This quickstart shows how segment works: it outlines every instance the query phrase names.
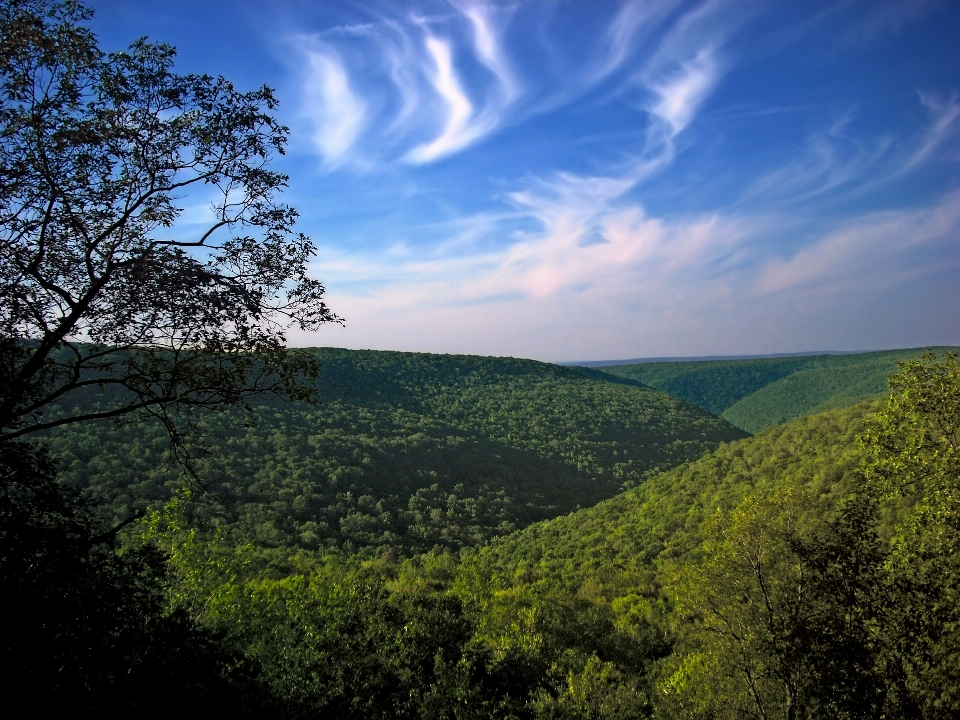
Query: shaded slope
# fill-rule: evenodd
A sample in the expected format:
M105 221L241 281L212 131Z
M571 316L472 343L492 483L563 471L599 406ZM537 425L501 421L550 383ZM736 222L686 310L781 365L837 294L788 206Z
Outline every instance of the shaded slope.
M321 406L264 402L255 407L256 426L249 427L238 413L209 416L201 423L211 452L197 464L212 493L196 500L194 513L238 530L260 544L379 549L407 553L439 546L455 548L477 544L535 522L595 503L744 434L725 421L662 392L628 381L532 361L501 358L322 349ZM102 512L119 519L147 505L164 501L183 482L167 458L166 440L159 426L145 425L116 429L106 424L85 424L50 435L54 450L61 455L66 479L107 499Z
M662 362L602 367L602 372L633 380L667 392L723 417L739 427L751 433L809 414L836 407L843 407L885 393L887 376L896 370L896 362L918 357L927 349L909 349L847 355L828 355L693 362ZM951 348L931 348L938 353Z
M538 524L498 541L480 552L481 564L499 577L541 578L551 583L561 582L575 588L585 583L599 583L610 598L652 587L661 568L699 550L701 543L700 528L704 519L719 509L730 510L757 486L771 488L786 478L802 483L819 495L842 495L851 489L859 463L856 436L861 432L864 418L881 407L879 400L800 419L765 431L755 437L724 445L707 456L667 472L631 490L594 507Z

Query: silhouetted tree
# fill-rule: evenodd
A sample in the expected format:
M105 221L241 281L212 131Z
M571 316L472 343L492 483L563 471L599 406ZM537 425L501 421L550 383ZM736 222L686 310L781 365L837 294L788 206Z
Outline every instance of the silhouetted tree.
M318 364L308 356L285 350L285 331L293 326L308 330L338 319L323 303L324 286L307 275L307 264L315 249L310 239L294 230L296 210L275 200L288 178L269 168L272 155L283 152L288 130L271 115L277 104L270 88L240 93L226 79L173 72L174 48L139 40L123 52L103 53L91 31L80 24L93 13L76 0L3 0L0 4L0 438L11 439L42 429L94 418L113 418L141 410L159 417L177 440L176 411L241 403L250 395L268 391L295 398L311 398ZM64 403L79 392L110 391L98 406L87 397L80 412L50 413L50 403ZM183 215L185 205L201 208L208 203L204 222L197 224Z

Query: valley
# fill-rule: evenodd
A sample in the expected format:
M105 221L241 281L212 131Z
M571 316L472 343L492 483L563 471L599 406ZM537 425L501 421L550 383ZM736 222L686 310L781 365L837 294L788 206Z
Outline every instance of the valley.
M917 422L944 421L941 409L918 410L917 398L937 397L949 407L960 395L955 355L902 351L855 356L636 365L598 370L503 358L319 349L321 404L258 402L245 411L204 415L193 431L193 480L173 460L164 430L151 424L87 422L49 432L44 442L59 463L61 480L89 500L101 526L144 516L121 531L121 559L162 550L165 605L153 606L157 619L190 616L199 634L176 640L217 701L234 715L412 717L426 707L465 707L463 717L542 718L704 718L756 716L758 704L784 718L784 698L795 697L815 716L838 704L906 717L905 702L932 708L951 701L956 671L949 662L913 665L927 652L950 653L954 610L944 603L954 590L954 450L898 443ZM724 413L752 406L752 421L769 425L752 435L693 401ZM897 485L907 454L919 453L917 486ZM891 396L877 395L877 376L897 362ZM213 652L233 652L234 670L227 671Z
M204 417L196 430L197 472L203 486L191 507L197 518L223 526L260 545L408 553L475 546L535 522L589 506L746 434L722 419L663 392L613 376L517 359L324 349L315 352L323 367L319 384L320 404L257 403L249 414L240 411ZM119 426L104 421L64 427L48 437L65 482L105 501L98 508L107 521L118 522L132 513L168 501L185 481L170 454L166 432L158 422Z
M935 352L957 351L951 346L835 355L808 355L788 357L698 361L656 362L628 365L606 365L597 370L620 377L635 380L664 391L722 417L743 430L753 434L773 425L785 423L800 417L882 396L887 392L887 376L897 370L897 362L918 358L927 350Z

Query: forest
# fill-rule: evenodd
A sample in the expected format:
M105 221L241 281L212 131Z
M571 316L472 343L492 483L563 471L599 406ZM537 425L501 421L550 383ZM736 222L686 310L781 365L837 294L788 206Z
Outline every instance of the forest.
M887 376L896 370L896 362L917 358L926 351L941 352L958 351L954 346L859 353L684 362L652 362L639 364L606 366L597 369L624 378L632 379L662 390L718 415L751 434L800 417L882 396L887 392Z
M477 535L474 514L446 514L447 533L427 551L411 543L315 546L262 539L211 511L206 489L186 484L166 501L152 499L144 516L105 539L102 510L58 476L47 446L4 455L4 603L30 630L13 649L24 658L17 680L106 711L152 703L159 687L170 705L186 702L233 716L317 717L688 718L955 717L960 703L957 671L960 513L956 491L960 429L960 359L950 353L907 361L892 378L889 396L810 416L716 445L605 500L507 534Z
M537 521L587 507L746 433L705 411L662 392L611 376L525 360L403 353L320 349L310 352L322 365L318 404L279 401L254 403L251 410L206 415L197 422L192 439L196 471L204 486L189 507L194 517L267 547L340 548L399 554L474 546ZM121 424L101 421L64 426L49 433L46 442L66 483L102 500L96 509L105 522L113 522L168 501L184 482L162 423ZM92 409L110 401L96 394L89 404ZM50 415L68 411L54 405Z
M289 347L287 334L341 323L309 265L317 250L279 195L290 179L270 164L289 141L269 86L244 92L222 77L174 72L175 49L143 39L107 54L87 25L93 11L75 0L0 0L0 612L10 625L0 644L6 687L36 714L314 718L585 720L754 718L758 720L868 719L943 720L960 717L960 358L949 347L834 357L578 368L513 358ZM210 226L196 237L177 223L188 196L213 191Z

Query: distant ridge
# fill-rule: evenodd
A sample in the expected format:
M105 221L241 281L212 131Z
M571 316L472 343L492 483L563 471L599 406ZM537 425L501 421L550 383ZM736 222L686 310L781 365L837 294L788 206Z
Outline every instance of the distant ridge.
M897 371L897 363L917 358L929 351L936 353L957 352L957 347L927 347L858 353L828 351L774 355L685 359L654 359L626 361L622 365L606 364L591 368L582 368L581 372L611 374L661 390L716 414L749 433L756 433L773 425L789 422L799 417L853 404L886 394L888 376Z
M651 357L619 360L585 361L568 361L555 363L562 366L595 367L642 364L660 362L687 362L760 359L816 356L825 355L849 355L873 352L868 350L854 350L848 351L828 350L787 353L779 353L752 355L725 355L703 356Z

